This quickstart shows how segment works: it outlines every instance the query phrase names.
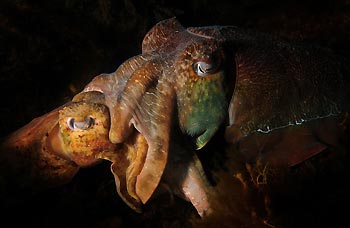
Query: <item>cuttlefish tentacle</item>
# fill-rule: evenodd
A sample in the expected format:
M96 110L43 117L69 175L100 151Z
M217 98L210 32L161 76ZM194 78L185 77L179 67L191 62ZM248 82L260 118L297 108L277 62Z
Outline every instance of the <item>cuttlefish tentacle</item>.
M114 73L108 74L102 74L96 77L86 86L82 92L98 91L105 94L105 99L104 104L108 107L110 111L111 125L111 129L117 129L124 125L123 131L118 131L110 130L109 135L110 141L114 143L119 143L123 141L127 136L131 134L131 127L124 127L129 124L120 122L120 108L119 101L122 95L122 92L128 81L135 71L143 66L148 60L149 56L145 55L138 55L127 60L121 65L118 68Z
M125 132L130 132L131 125L130 121L134 113L135 108L140 105L142 97L158 77L162 74L161 69L158 68L158 63L151 61L146 63L140 68L136 69L128 80L120 97L118 107L111 110L116 122L120 124L116 125L112 125L111 128L110 138L112 142L123 142L128 135L125 134Z
M139 199L136 192L136 184L137 178L141 171L145 162L146 157L148 148L148 145L146 140L141 134L137 133L135 139L135 141L133 145L133 148L136 152L132 154L128 158L128 159L133 161L126 171L127 181L127 189L129 193L133 198L138 199Z
M139 68L148 61L148 55L138 55L128 59L120 65L116 71L112 73L108 74L101 74L93 78L93 80L88 84L87 84L82 92L98 91L112 97L119 96L124 87L128 80L134 72L135 70Z
M174 193L185 200L191 202L194 207L197 211L200 216L203 217L207 216L211 213L213 209L210 204L211 197L213 196L214 190L213 186L209 182L207 178L200 160L196 154L196 151L190 148L186 148L186 146L179 142L171 144L169 155L168 163L166 169L164 173L164 182L167 183Z
M160 180L166 164L167 160L170 126L172 107L173 94L172 89L168 86L169 82L165 80L156 84L153 83L162 75L161 69L157 63L151 61L144 64L137 69L130 67L134 70L130 76L121 75L123 86L118 87L114 86L118 91L105 91L96 87L96 83L92 82L83 92L102 91L105 97L104 103L109 108L111 119L111 125L109 135L110 142L124 143L132 132L132 123L135 127L146 138L148 146L148 150L144 165L136 181L136 193L144 203L148 200L156 188ZM115 83L121 83L118 76L125 71L119 68L115 74ZM147 92L152 88L156 87L153 93ZM100 75L96 82L103 80ZM156 133L161 130L162 136ZM124 63L121 68L127 68ZM135 63L132 59L128 62ZM156 96L157 102L153 102ZM110 89L112 86L106 88ZM150 102L143 102L146 100ZM140 55L137 59L141 58Z
M140 55L128 60L118 68L116 72L112 74L99 76L86 86L82 93L96 92L97 91L104 94L104 104L109 108L111 120L109 135L110 141L114 143L125 143L132 132L132 128L131 123L133 122L136 128L143 134L147 141L148 145L148 151L145 160L145 165L132 171L129 175L133 176L140 172L136 180L127 181L130 190L133 182L135 182L137 194L141 199L145 203L154 191L158 184L162 175L167 159L167 152L169 137L169 124L165 124L167 127L160 127L171 120L162 112L164 107L172 106L168 100L171 96L166 95L168 89L162 88L157 89L157 96L159 96L159 101L164 100L160 107L155 102L152 106L155 111L164 116L150 115L149 113L145 114L147 110L143 108L144 112L137 122L137 114L133 111L140 106L142 95L148 90L150 86L154 86L154 82L161 75L161 71L157 63L150 61L146 62L148 55L142 56ZM120 167L112 167L112 172L121 175ZM155 133L158 129L164 129L164 135L158 137ZM149 119L149 122L141 121L144 118ZM83 95L77 95L76 101ZM129 192L137 198L132 191ZM119 180L118 184L123 184ZM103 84L108 82L108 85ZM153 125L148 124L153 122Z
M142 212L141 204L140 200L136 193L135 187L137 175L139 174L144 163L147 150L147 144L143 136L136 132L131 135L126 143L120 144L117 151L106 151L98 155L98 157L112 162L111 167L111 172L113 173L115 181L118 194L126 204L136 212Z
M172 116L174 98L171 87L169 86L169 82L160 80L156 88L145 94L142 101L142 105L138 109L135 114L134 121L135 128L146 138L148 145L148 149L146 159L143 167L137 178L136 185L136 192L143 203L146 203L155 190L159 183L165 168L167 162L170 138L171 120L168 116ZM162 135L158 133L162 131Z

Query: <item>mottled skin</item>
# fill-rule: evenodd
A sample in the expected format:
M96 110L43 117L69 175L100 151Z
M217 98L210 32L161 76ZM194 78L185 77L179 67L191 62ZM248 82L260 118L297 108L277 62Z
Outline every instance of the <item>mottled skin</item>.
M222 49L215 41L199 40L186 47L177 58L177 63L182 63L176 68L177 78L175 88L176 88L179 119L180 127L188 134L192 136L197 136L196 143L198 149L202 148L216 132L221 123L226 115L228 95L229 88L227 86L228 78L233 76L225 71L225 57ZM218 65L216 71L203 77L199 77L194 71L192 66L196 61L211 62Z
M59 130L60 143L52 146L53 150L59 152L67 158L72 160L81 167L93 165L96 161L98 154L105 151L114 151L116 146L108 141L109 119L105 117L108 116L108 110L104 105L91 103L79 102L62 108L59 113L59 121L57 127ZM90 121L88 118L92 118L93 123L85 129L78 129L80 128L71 129L69 125L69 120L74 119L75 123L80 122L84 123ZM60 150L58 144L63 145Z
M343 113L349 112L349 93L347 89L349 85L343 72L343 65L331 51L320 48L288 43L269 36L231 26L217 26L184 28L174 18L157 23L146 35L142 43L142 53L125 61L114 73L97 75L73 100L74 104L61 110L59 125L53 128L54 121L46 126L45 131L38 131L38 139L42 139L47 132L58 134L60 138L49 136L51 150L74 165L88 166L94 164L101 158L112 161L112 171L115 177L119 194L129 206L138 211L141 204L145 204L153 194L161 180L170 185L180 195L191 202L202 217L211 213L212 206L226 201L220 197L220 188L214 188L207 181L201 164L193 148L182 145L187 135L193 138L196 150L202 148L217 132L221 125L227 125L225 137L228 142L239 146L239 152L244 155L245 162L252 163L259 161L277 167L289 167L294 166L319 153L330 146L338 147L337 138L342 132L340 127ZM89 128L87 116L96 114L101 122L100 128ZM81 132L70 132L68 119L74 115L78 122L77 126L84 128ZM226 182L235 174L230 166ZM15 142L10 140L7 144L11 146ZM29 141L37 140L29 137Z

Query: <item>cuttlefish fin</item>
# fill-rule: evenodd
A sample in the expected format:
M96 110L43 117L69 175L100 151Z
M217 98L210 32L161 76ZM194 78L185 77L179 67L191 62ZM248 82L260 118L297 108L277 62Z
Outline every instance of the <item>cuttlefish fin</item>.
M257 146L256 147L264 151L261 156L263 160L270 163L270 165L275 166L293 167L294 166L300 164L309 159L324 151L328 148L327 144L323 143L317 138L312 130L309 126L302 126L298 127L292 127L284 129L278 130L269 134L260 134L255 136L255 140L249 141Z
M319 141L309 127L305 127L301 128L296 128L292 130L287 132L286 136L278 147L282 157L283 155L288 166L291 167L299 164L311 158L324 151L328 148L327 145Z
M311 142L298 150L293 151L293 153L289 154L288 159L288 166L291 167L301 163L314 156L318 154L327 149L327 146L323 144L316 141L312 142Z

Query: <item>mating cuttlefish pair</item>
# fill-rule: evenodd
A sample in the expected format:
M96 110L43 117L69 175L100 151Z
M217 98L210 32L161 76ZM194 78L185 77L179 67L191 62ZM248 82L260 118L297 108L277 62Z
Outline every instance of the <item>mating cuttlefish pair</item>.
M4 140L2 147L2 163L15 173L33 180L21 183L37 187L67 183L75 175L79 168L96 164L102 159L110 160L119 196L134 210L139 211L153 194L161 181L167 182L177 193L193 204L199 215L204 216L213 210L209 197L216 189L208 183L201 163L196 154L217 132L221 125L226 125L225 137L230 144L240 144L240 151L248 161L262 160L276 167L292 167L321 152L331 145L337 145L337 138L341 131L340 120L348 108L348 83L343 73L343 66L332 52L323 49L287 43L266 35L244 30L233 26L217 26L184 28L173 18L158 23L146 35L142 44L142 53L125 61L114 73L98 75L69 103L33 121ZM193 147L184 145L182 138L193 138Z

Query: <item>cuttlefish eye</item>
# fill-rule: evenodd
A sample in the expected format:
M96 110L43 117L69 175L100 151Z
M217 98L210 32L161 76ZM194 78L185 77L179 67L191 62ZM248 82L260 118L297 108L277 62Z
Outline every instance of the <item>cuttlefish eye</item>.
M72 130L86 130L92 126L94 125L95 121L93 117L89 116L88 116L82 121L76 121L74 118L70 117L67 120L67 126Z
M219 68L219 64L216 62L212 60L202 61L198 61L193 64L193 69L196 74L201 77L204 77L210 74L211 74L215 73L218 69Z

